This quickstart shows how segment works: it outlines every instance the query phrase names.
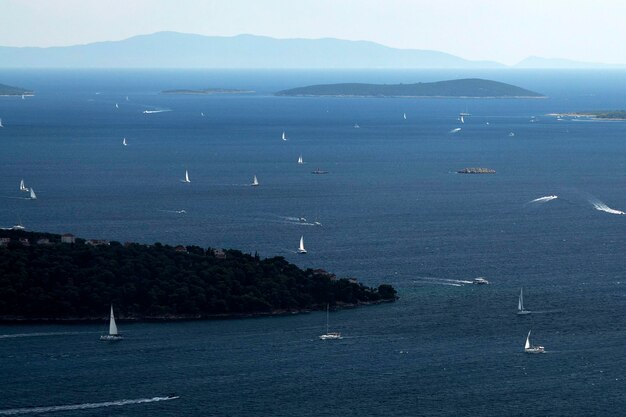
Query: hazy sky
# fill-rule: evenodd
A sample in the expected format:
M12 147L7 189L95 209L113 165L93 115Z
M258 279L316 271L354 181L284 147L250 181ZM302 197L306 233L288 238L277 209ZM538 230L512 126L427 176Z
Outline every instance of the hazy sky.
M0 0L0 46L56 46L122 39L136 35L166 30L211 35L229 36L244 33L284 38L310 38L331 37L354 40L370 40L392 47L439 50L470 59L485 59L511 64L531 55L608 63L626 63L626 0L380 0L77 0Z

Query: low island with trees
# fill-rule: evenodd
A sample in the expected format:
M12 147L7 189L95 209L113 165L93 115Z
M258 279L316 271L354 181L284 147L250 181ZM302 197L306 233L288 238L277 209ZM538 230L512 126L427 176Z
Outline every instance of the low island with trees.
M33 95L35 93L32 91L28 90L18 87L11 86L3 84L0 84L0 96L24 96L28 95L29 96Z
M549 116L554 116L558 118L567 117L579 118L581 117L594 119L607 120L626 120L626 110L601 110L597 111L585 111L581 112L561 113L554 113Z
M220 318L283 314L325 309L327 305L337 308L396 301L396 290L391 285L383 284L373 288L363 285L353 278L340 278L321 269L302 269L278 256L265 259L236 250L204 249L198 246L173 246L157 243L151 245L79 239L73 236L25 231L13 228L0 230L0 321L99 320L107 317L110 303L115 306L116 315L123 320L163 320Z
M474 79L460 79L434 82L407 84L378 84L348 83L315 85L290 89L277 92L277 96L353 96L376 97L405 97L428 98L546 98L542 94L509 84L490 80L472 78Z

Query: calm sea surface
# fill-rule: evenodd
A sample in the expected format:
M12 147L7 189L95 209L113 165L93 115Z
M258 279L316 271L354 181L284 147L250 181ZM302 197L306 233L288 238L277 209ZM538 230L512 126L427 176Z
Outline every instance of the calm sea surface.
M0 71L0 82L36 90L36 97L0 99L0 227L23 223L28 229L115 240L237 248L267 256L281 255L303 267L320 267L371 285L393 283L401 298L397 303L331 313L331 327L345 334L343 340L322 342L316 337L326 329L323 312L276 318L175 323L119 324L127 339L110 345L97 340L104 325L0 325L0 415L48 413L71 416L516 416L615 416L626 410L626 217L595 208L626 210L626 122L558 121L546 113L626 107L626 72L448 71L265 72L261 71ZM439 80L475 76L509 82L550 96L540 100L499 100L273 97L272 91L309 84L352 81L393 83ZM255 95L173 96L157 94L162 89L208 87L255 89ZM524 355L523 344L530 328L536 343L546 346L545 355ZM494 168L497 175L457 175L455 170L476 166ZM524 287L526 307L536 313L521 317L515 316L519 287ZM17 188L21 177L37 191L38 200L25 200ZM492 285L476 287L467 281L484 275ZM295 254L301 234L309 253L305 257ZM545 203L529 201L554 194L559 198ZM192 183L180 183L187 168ZM311 175L315 168L329 171L328 175ZM249 187L255 174L262 186ZM458 113L471 113L461 125ZM301 153L306 164L295 163Z

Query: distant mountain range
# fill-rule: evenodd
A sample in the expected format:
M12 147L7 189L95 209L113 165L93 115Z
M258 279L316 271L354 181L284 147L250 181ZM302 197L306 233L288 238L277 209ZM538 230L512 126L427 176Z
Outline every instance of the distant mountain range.
M111 41L64 47L0 47L0 68L295 68L335 68L339 69L356 68L378 68L382 69L401 68L507 68L502 64L491 61L474 61L437 51L393 48L367 41L350 41L330 38L320 39L277 39L263 36L241 35L230 37L207 36L172 32L160 32L148 35L142 35L119 41ZM542 60L538 58L530 58L515 66L524 68L555 67L598 67L602 64L589 64L558 60Z

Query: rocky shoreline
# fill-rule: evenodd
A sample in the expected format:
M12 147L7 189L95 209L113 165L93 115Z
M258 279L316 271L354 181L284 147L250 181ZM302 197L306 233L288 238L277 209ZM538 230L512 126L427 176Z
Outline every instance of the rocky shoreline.
M123 314L116 318L117 322L135 323L152 322L170 322L189 321L212 320L223 320L285 316L311 313L317 311L322 311L326 309L326 305L317 305L311 308L286 310L288 309L276 309L265 312L243 313L229 313L209 315L173 315L151 316L124 316ZM46 317L36 318L31 318L11 316L4 316L0 317L0 323L7 325L14 324L70 324L101 323L108 320L108 316L104 315L100 317L79 317L57 318ZM332 307L333 310L339 310L357 308L363 306L369 306L394 302L400 297L396 297L396 300L381 300L365 302L349 303L341 303L339 302Z

